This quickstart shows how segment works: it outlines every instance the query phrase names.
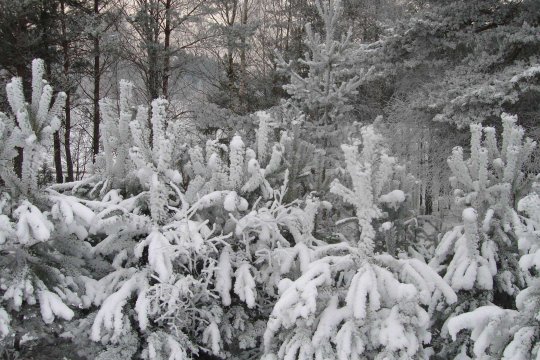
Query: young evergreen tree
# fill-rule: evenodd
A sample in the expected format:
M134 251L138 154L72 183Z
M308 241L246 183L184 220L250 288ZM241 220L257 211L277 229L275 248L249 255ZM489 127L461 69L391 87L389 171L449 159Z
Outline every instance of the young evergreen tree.
M53 133L58 130L66 94L59 92L53 104L53 88L43 79L44 63L41 59L32 62L32 93L30 102L25 101L22 78L13 78L6 88L11 109L9 114L0 113L0 175L3 183L0 189L0 249L3 255L0 261L1 274L0 281L3 348L24 351L21 338L33 339L30 344L46 344L51 341L50 336L60 334L62 325L50 325L57 320L70 320L75 317L77 307L83 307L84 276L93 276L86 265L96 265L88 255L89 245L86 241L95 213L74 196L58 193L54 189L40 187L38 180L38 174L50 148ZM13 161L18 152L17 148L22 149L22 175L15 174Z
M342 122L345 116L352 108L349 103L352 96L356 94L356 89L360 84L359 77L351 71L355 52L350 31L345 34L340 38L338 24L343 12L343 6L341 0L332 0L327 2L322 0L316 2L318 12L324 24L324 35L314 32L310 23L306 27L306 38L305 43L308 49L303 58L298 61L308 69L305 77L293 70L291 62L287 62L278 54L278 65L284 73L290 76L290 83L283 87L291 95L292 99L308 117L308 121L321 126L335 124Z
M462 336L456 341L449 343L443 339L447 334L446 321L452 316L469 313L484 305L494 305L506 308L512 307L516 297L525 285L525 277L519 265L518 237L522 227L517 218L517 206L521 197L528 192L534 176L527 170L536 143L529 138L523 139L524 129L516 125L517 117L502 114L503 130L499 146L495 129L475 124L471 126L470 159L464 159L463 148L455 147L448 163L453 175L451 179L457 204L463 206L463 225L457 226L443 236L430 263L433 268L441 273L450 286L457 292L460 299L459 303L454 307L436 306L432 309L439 313L434 316L434 321L444 321L438 352L442 356L473 355L472 347L470 338ZM475 349L474 354L479 355Z
M518 238L518 245L521 255L519 264L526 280L526 287L519 292L515 298L516 310L503 308L490 304L478 308L450 319L448 323L449 332L454 340L461 330L468 329L472 330L471 339L474 344L472 352L475 357L488 357L506 359L534 359L538 356L540 349L539 337L540 333L540 324L538 320L539 288L539 280L537 275L539 242L538 233L538 217L540 206L539 198L537 192L539 184L535 183L532 192L518 201L517 210L524 215L520 216L514 212L514 224Z
M360 229L360 236L334 245L312 240L304 251L300 276L295 279L282 279L278 285L280 296L273 308L264 337L265 359L335 359L422 358L426 358L430 355L423 346L430 343L429 318L426 308L435 293L443 293L449 304L456 301L455 293L428 265L417 259L397 259L387 254L375 254L376 229L373 222L384 215L377 204L391 199L398 204L403 201L402 197L388 194L381 198L382 191L394 169L394 161L381 151L380 144L373 128L364 128L362 142L362 153L358 151L358 144L342 146L347 164L347 170L353 182L353 189L349 189L337 182L332 185L332 191L354 206L356 219Z

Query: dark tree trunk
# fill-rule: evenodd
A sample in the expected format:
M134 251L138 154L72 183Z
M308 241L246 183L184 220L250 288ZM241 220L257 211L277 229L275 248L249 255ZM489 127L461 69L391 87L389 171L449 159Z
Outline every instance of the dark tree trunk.
M172 30L171 27L171 10L172 0L166 0L165 6L166 16L165 20L164 39L164 51L163 82L162 91L165 98L169 98L169 84L170 62L170 39Z
M62 35L62 44L64 59L63 69L64 71L64 78L67 80L65 84L66 90L65 119L64 145L67 174L66 181L70 182L74 181L73 166L70 141L71 127L71 84L69 78L70 63L69 44L67 36L65 5L64 1L61 1L61 9L62 15L61 19Z
M22 177L23 154L23 149L18 147L17 148L17 155L14 159L14 170L17 176L20 178ZM17 67L17 76L21 77L23 79L25 78L26 70L26 68L24 64L19 64Z
M57 183L63 183L63 172L62 165L61 146L60 135L59 131L56 131L53 136L53 153L55 166L56 180ZM48 51L46 54L45 60L46 72L48 78L51 79L52 76L51 61Z
M94 163L96 159L96 156L99 152L100 128L100 115L99 111L100 89L100 39L98 34L96 34L93 40L94 50L94 56L93 79L94 83L93 96L93 161ZM99 0L94 0L94 14L97 18L99 14Z
M18 147L17 148L17 155L14 159L13 166L16 174L20 179L22 176L23 154L23 149ZM16 70L17 76L21 78L25 86L28 82L27 72L26 65L26 59L20 59L19 63L16 64ZM17 37L24 38L22 34L27 32L27 26L25 22L21 19L18 23L17 32ZM30 87L24 86L23 85L23 89L25 96L29 96L27 89ZM16 123L18 121L15 119Z
M234 104L236 96L235 91L235 82L234 57L233 40L230 38L227 41L227 67L226 71L228 80L228 93L230 101L230 106L234 108ZM237 10L238 0L233 1L231 12L227 9L227 25L232 29L235 23L236 19L236 14ZM227 37L231 37L230 33Z
M58 131L54 133L54 161L55 165L56 181L58 183L62 183L63 181L62 161L61 160L61 148L60 135Z
M65 112L65 125L64 142L66 163L67 173L66 181L69 182L74 181L74 177L73 164L71 150L70 136L71 130L71 118L70 113L71 107L70 105L71 97L69 93L67 93Z
M22 177L23 154L23 149L21 148L17 148L17 155L14 159L14 170L17 176L20 178Z
M160 86L159 81L160 76L159 73L159 61L158 52L156 48L158 44L157 42L151 42L148 46L148 65L149 63L148 72L148 100L150 104L154 99L160 98L159 97Z
M247 102L247 66L246 57L247 45L246 32L244 31L241 38L240 61L240 71L239 94L239 105L241 113L248 113ZM244 27L247 25L248 13L248 1L244 0L243 5L241 17L241 23Z
M230 48L228 49L227 60L227 70L229 97L230 95L231 101L234 97L234 85L235 81L234 66L232 49Z

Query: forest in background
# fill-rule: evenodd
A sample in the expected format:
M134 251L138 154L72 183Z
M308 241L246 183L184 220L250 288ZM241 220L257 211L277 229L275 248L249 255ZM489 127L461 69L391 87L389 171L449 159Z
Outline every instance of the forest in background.
M148 359L230 358L235 359L534 359L540 356L540 282L537 271L540 266L540 167L538 150L540 99L540 2L533 0L438 1L430 0L0 0L0 83L0 173L0 356L5 358Z

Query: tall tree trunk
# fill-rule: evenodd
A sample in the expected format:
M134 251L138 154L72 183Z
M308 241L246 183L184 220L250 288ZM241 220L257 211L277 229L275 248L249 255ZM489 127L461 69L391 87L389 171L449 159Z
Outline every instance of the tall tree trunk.
M289 0L289 4L287 14L287 22L285 40L285 53L289 56L291 55L289 54L288 53L289 49L289 45L290 35L292 23L292 12L293 2Z
M56 131L53 136L54 157L56 180L57 183L62 183L63 181L63 174L61 156L61 144L59 131Z
M64 0L60 2L62 15L61 20L62 40L62 44L64 59L63 67L64 73L64 77L66 80L66 90L65 119L64 145L67 174L66 181L70 182L74 181L73 166L70 141L71 127L71 84L69 78L70 63L69 44L67 37L65 6Z
M52 25L48 23L47 15L45 10L42 10L41 23L43 30L42 40L44 47L43 59L45 63L47 78L50 79L52 78L51 60L50 50L49 46L50 42L47 29ZM57 130L53 135L53 154L55 166L56 180L57 183L63 183L63 174L61 152L61 147L60 134ZM45 2L44 6L48 6L49 4Z
M99 152L100 128L100 115L99 111L100 89L100 39L98 34L96 33L93 40L94 61L93 72L93 80L94 84L93 95L93 156L92 161L95 162L96 156ZM97 19L99 15L99 0L94 0L94 15Z
M165 15L164 41L164 51L163 55L164 59L163 72L163 82L162 91L165 98L169 98L169 84L170 62L170 39L172 30L171 27L171 10L172 0L166 0L165 7L166 14Z
M230 37L233 36L229 32L227 43L227 67L226 71L228 80L228 88L229 98L231 103L230 105L234 108L235 91L234 90L235 77L234 64L234 58L233 39ZM231 32L235 22L238 2L237 0L234 0L232 6L231 12L229 14L229 9L227 9L227 26L230 27Z
M161 66L160 55L160 45L161 47L159 36L160 35L158 21L158 15L152 12L150 8L148 13L152 19L150 21L148 25L148 32L146 35L146 44L148 59L148 99L149 103L158 98L162 87Z
M227 57L227 68L228 88L229 96L231 100L235 97L233 95L234 93L234 77L235 79L234 70L233 51L231 47L228 48Z
M155 47L159 44L156 42L151 42L148 46L148 99L149 103L155 99L159 98L160 85L159 82L159 64L158 51Z
M70 138L71 128L71 118L70 114L71 108L70 103L71 101L71 97L70 93L67 93L65 112L65 128L64 139L65 155L67 174L66 181L70 182L74 180L74 176L73 163L72 159Z
M240 111L245 114L248 111L247 106L247 68L246 58L247 36L244 27L241 38L240 61L240 71L239 94L239 99ZM241 17L241 25L246 26L248 17L248 0L244 0L243 5Z

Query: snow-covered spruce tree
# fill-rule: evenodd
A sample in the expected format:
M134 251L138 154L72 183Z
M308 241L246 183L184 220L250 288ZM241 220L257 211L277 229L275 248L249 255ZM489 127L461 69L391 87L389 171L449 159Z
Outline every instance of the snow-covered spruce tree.
M306 78L292 70L291 64L286 62L278 55L278 65L283 72L290 76L290 84L284 86L285 90L291 95L293 100L298 103L300 108L307 114L311 121L321 125L326 125L342 121L344 116L351 108L349 104L350 97L356 94L356 89L360 84L358 76L354 76L351 67L353 61L354 49L350 31L338 41L338 22L343 12L343 5L341 0L320 1L316 0L316 5L318 12L324 23L324 36L313 32L310 23L306 27L306 38L305 43L309 51L305 55L305 59L299 59L300 64L309 68Z
M60 115L65 102L66 94L59 92L54 103L51 108L51 103L53 96L53 88L43 80L44 66L42 60L34 60L32 67L32 99L31 104L27 103L24 98L22 79L16 77L5 87L11 111L10 116L4 114L0 115L2 122L2 146L0 154L2 169L1 175L6 187L10 189L14 195L27 197L37 193L37 177L39 167L43 161L48 147L51 143L52 135L60 126ZM17 155L20 148L22 152L22 158L25 159L21 169L15 169L11 163ZM21 158L15 166L20 165Z
M362 74L354 65L356 47L352 39L350 30L343 34L339 27L339 23L343 13L343 0L318 1L313 2L322 22L322 34L313 30L311 24L305 26L305 45L307 49L303 57L297 60L302 71L294 71L293 62L287 62L277 53L278 70L289 78L289 83L283 87L292 98L283 102L281 107L297 109L297 113L292 120L297 124L289 124L289 128L299 124L302 140L308 143L296 144L292 157L301 156L301 152L312 146L318 147L315 159L315 168L310 169L317 186L316 190L322 194L328 191L329 179L334 178L335 165L343 159L338 147L350 133L349 128L352 97L356 95ZM304 183L308 178L297 178L293 168L291 174L291 191L298 190L298 182Z
M516 209L524 214L523 218L514 212L514 225L516 234L518 238L518 245L521 255L519 263L526 279L527 286L516 295L516 306L517 310L507 309L491 304L479 307L470 312L464 313L450 319L448 323L448 328L452 338L456 339L457 333L464 329L472 329L471 338L474 343L471 354L476 358L495 358L507 360L528 360L537 359L540 354L540 321L539 317L540 305L540 280L538 275L540 250L540 198L538 194L539 187L536 183L535 191L520 200Z
M519 266L518 231L521 227L516 220L516 207L521 197L528 192L534 176L526 170L536 143L528 138L523 140L524 130L516 124L516 117L502 114L503 130L499 146L495 129L477 124L471 125L470 159L465 160L463 148L457 146L448 160L453 176L451 180L453 186L456 203L464 208L462 216L463 224L455 227L443 236L429 265L442 274L450 286L457 292L460 299L457 305L450 307L435 303L433 309L435 313L434 320L444 322L452 316L470 312L481 306L491 304L508 308L513 306L515 297L524 286L524 276ZM443 325L441 343L436 344L441 357L449 357L463 354L472 355L472 345L469 338L463 335L453 342L444 342L444 337L448 335L447 328Z
M38 187L38 171L46 158L53 132L59 128L61 111L65 100L65 93L59 93L51 107L54 89L43 80L44 66L43 60L34 60L32 64L32 103L25 102L21 78L13 78L6 87L11 113L0 113L0 175L3 183L0 187L0 283L0 307L2 348L17 348L24 356L33 357L25 351L31 346L52 341L61 330L62 324L54 321L58 319L71 320L75 315L74 309L82 305L82 275L92 275L84 267L93 260L88 256L89 245L84 241L95 214L75 197L58 193L53 190ZM23 156L17 160L22 167L14 170L14 159L19 152Z
M371 127L363 130L363 152L359 154L357 148L359 144L343 146L349 174L353 182L353 190L349 189L337 182L333 184L332 190L354 205L356 218L360 227L359 238L331 245L313 240L305 253L300 276L293 281L286 278L281 280L278 285L280 296L273 309L264 336L265 359L376 359L427 358L429 353L423 346L430 343L429 318L426 308L432 299L432 294L437 290L443 293L450 304L456 301L456 294L428 265L417 259L397 259L387 254L375 254L376 228L373 221L384 215L377 204L386 181L393 169L393 161L388 160L379 162L376 157L378 140Z

